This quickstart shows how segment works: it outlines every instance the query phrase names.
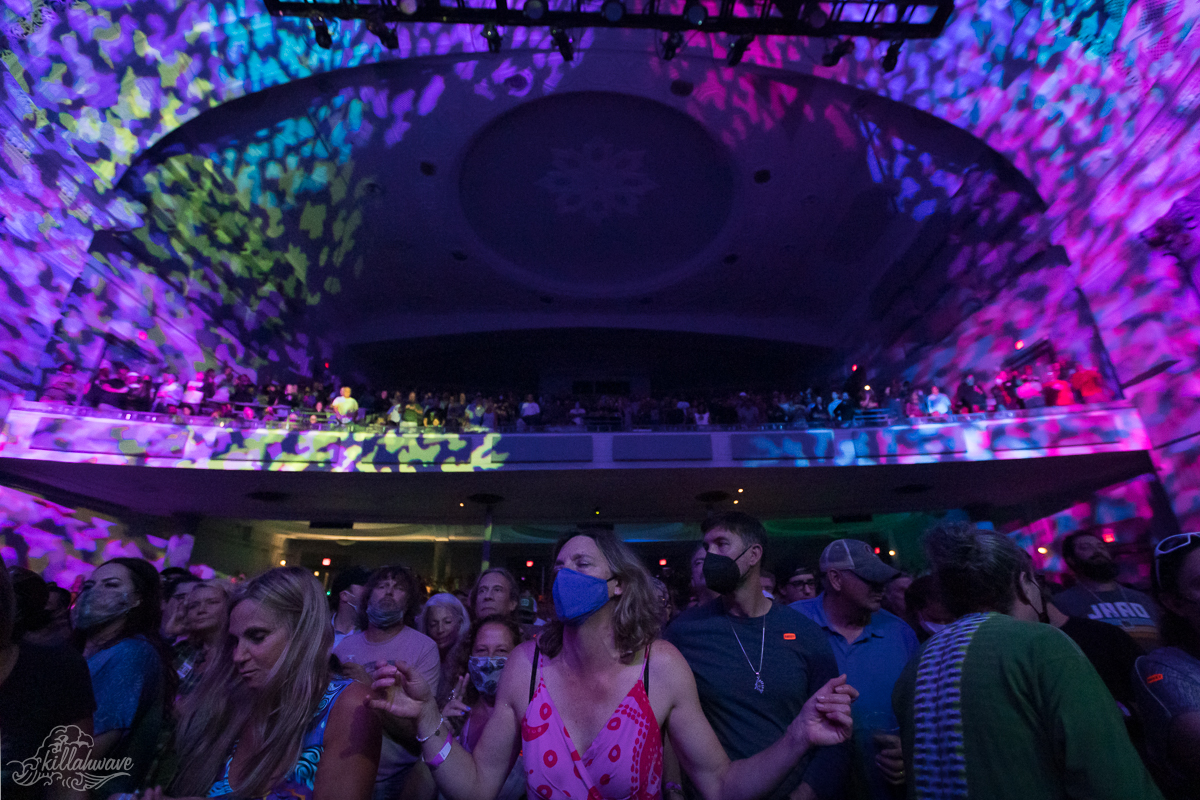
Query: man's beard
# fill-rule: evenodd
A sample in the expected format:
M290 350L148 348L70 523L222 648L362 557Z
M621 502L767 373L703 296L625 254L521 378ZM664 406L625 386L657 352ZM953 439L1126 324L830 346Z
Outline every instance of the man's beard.
M1086 578L1098 582L1108 582L1116 579L1119 573L1119 567L1114 561L1107 559L1092 559L1078 562L1074 571Z

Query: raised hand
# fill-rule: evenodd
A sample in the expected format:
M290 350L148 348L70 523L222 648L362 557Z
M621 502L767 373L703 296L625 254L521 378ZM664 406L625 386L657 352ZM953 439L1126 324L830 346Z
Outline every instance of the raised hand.
M372 686L376 695L368 700L368 706L401 719L418 719L426 704L435 705L430 687L417 670L406 662L400 661L396 665L384 664L374 672Z
M442 710L442 715L448 719L454 717L464 716L471 711L470 706L466 705L464 700L466 687L467 682L469 678L468 674L464 674L457 682L449 697L447 704Z
M840 744L851 737L853 730L851 704L859 694L848 682L844 674L828 682L810 697L789 727L787 734L812 746L824 746Z

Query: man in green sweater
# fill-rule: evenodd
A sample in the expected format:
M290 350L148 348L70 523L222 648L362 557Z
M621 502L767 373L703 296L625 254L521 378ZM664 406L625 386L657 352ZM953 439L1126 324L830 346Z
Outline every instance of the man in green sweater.
M937 527L926 536L925 549L946 605L958 619L929 640L901 675L893 694L893 704L900 723L909 779L908 796L925 800L1059 800L1066 797L1096 800L1161 800L1162 796L1131 744L1120 713L1096 671L1071 640L1054 626L1021 621L1008 615L1018 606L1018 597L1046 614L1027 554L1005 536L963 523Z

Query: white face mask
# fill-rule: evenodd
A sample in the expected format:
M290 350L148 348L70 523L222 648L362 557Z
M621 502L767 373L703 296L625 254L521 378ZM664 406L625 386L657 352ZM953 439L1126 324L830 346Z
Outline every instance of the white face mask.
M932 635L938 633L947 627L946 624L930 622L918 614L919 625L927 632Z

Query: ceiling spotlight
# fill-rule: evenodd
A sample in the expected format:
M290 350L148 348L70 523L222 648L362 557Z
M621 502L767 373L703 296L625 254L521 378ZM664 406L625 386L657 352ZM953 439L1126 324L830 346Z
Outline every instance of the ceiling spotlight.
M662 58L668 61L675 57L679 49L683 46L684 42L682 33L678 31L673 31L667 35L663 43Z
M311 22L313 27L316 44L323 49L331 49L332 45L332 37L329 29L325 21L322 17L312 17Z
M398 37L394 29L386 25L383 21L381 14L375 14L367 23L367 27L368 31L376 36L384 47L388 49L397 49L399 45L398 41Z
M708 9L697 0L688 0L683 11L683 15L689 24L698 27L703 25L706 21L708 17Z
M626 10L624 3L619 0L605 0L601 7L601 15L610 23L616 23L620 21L625 14Z
M728 66L732 67L737 66L741 62L748 47L754 40L754 35L749 34L745 34L737 38L730 48L728 54Z
M494 53L500 53L502 44L502 37L494 24L489 23L484 26L483 35L488 45L489 52Z
M548 12L548 0L527 0L523 7L523 12L524 16L531 20L539 20Z
M849 38L838 42L833 49L822 56L822 66L830 68L834 67L840 62L841 58L854 50L854 43Z
M881 69L885 72L890 72L896 68L902 44L901 40L895 40L890 43L884 56L881 61Z
M561 28L551 28L550 33L552 39L556 47L566 62L573 61L574 52L571 37Z

